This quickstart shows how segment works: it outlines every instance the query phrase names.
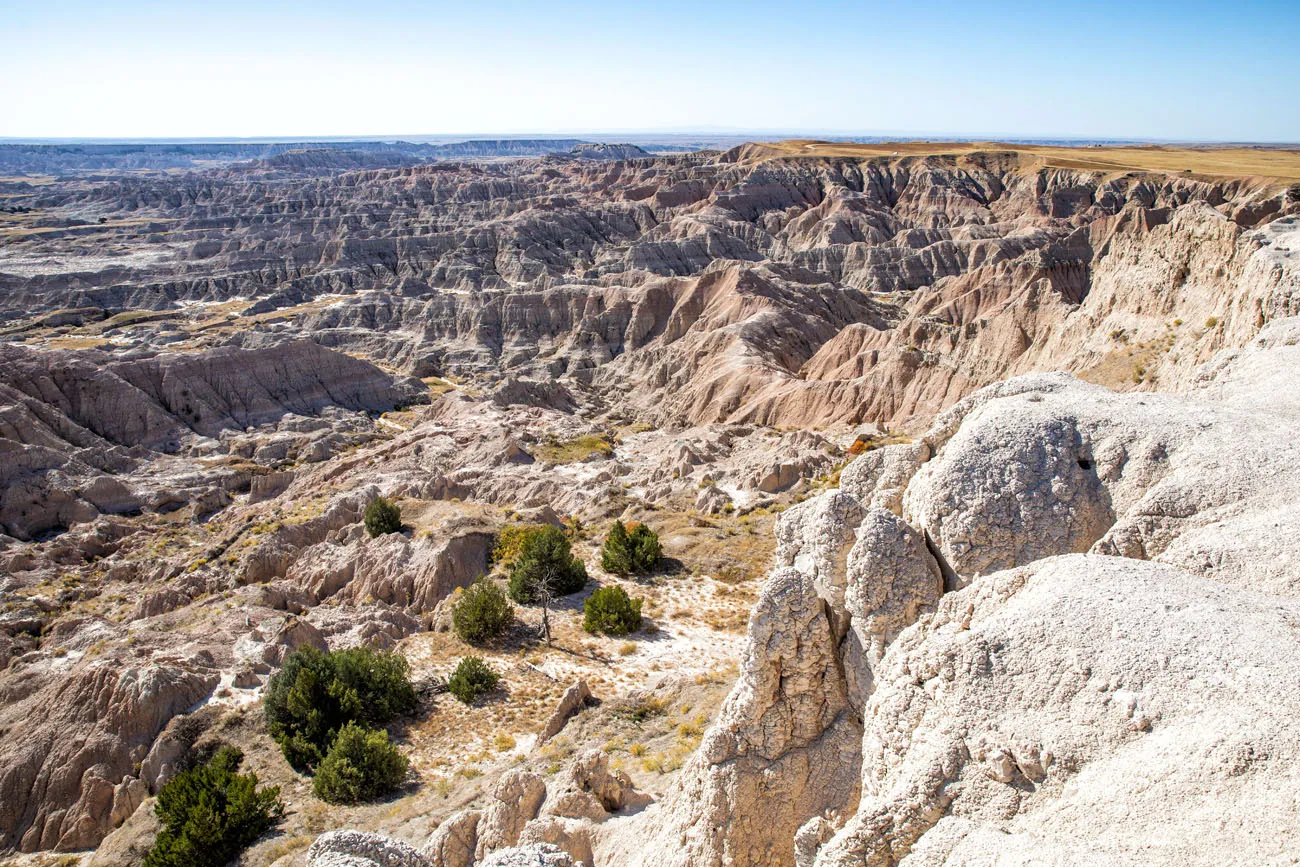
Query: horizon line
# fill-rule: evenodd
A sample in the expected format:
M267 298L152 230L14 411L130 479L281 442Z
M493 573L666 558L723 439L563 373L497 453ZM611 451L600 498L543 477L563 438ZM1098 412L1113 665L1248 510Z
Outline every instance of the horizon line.
M1110 144L1252 146L1259 145L1300 147L1300 142L1282 139L1220 139L1064 134L1060 135L995 133L955 133L927 131L903 131L889 132L786 128L756 129L736 128L686 128L638 129L595 128L574 130L525 132L438 132L391 134L275 135L59 136L22 136L0 135L0 145L112 144L164 144L173 143L248 144L350 142L433 143L419 140L437 139L444 143L490 140L530 140L573 139L588 136L613 137L720 138L758 140L818 139L827 141L867 138L880 141L961 143L972 142L1031 144L1042 142L1087 144L1106 143Z

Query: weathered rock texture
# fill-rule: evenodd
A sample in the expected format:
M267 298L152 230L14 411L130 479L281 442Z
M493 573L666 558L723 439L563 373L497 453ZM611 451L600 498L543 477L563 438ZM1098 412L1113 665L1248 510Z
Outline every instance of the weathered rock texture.
M739 151L611 161L552 159L363 170L340 175L333 166L287 178L254 167L182 177L128 176L63 183L22 198L49 223L0 258L0 311L33 327L77 312L156 311L157 320L94 323L95 335L133 335L140 341L185 339L175 325L229 303L241 307L235 320L208 322L200 343L282 341L284 320L320 344L360 352L414 375L570 377L577 385L656 423L742 421L794 426L925 417L1000 378L1033 370L1065 369L1127 387L1180 380L1218 349L1242 344L1267 320L1295 313L1297 189L1259 180L1206 180L1154 172L1108 173L1037 165L1013 151L865 159L760 159ZM114 255L72 255L100 252L109 240L122 245Z
M1295 449L1300 189L1270 182L1045 167L1013 151L865 159L765 159L754 149L651 158L618 145L508 162L409 164L435 155L378 146L242 152L243 163L181 175L109 172L0 189L11 207L0 276L0 848L92 847L183 764L202 709L247 702L294 647L390 646L423 627L449 593L485 568L490 535L505 520L599 524L641 505L716 516L799 501L779 522L776 569L756 605L739 683L668 801L646 808L625 779L588 754L553 779L502 776L487 802L444 822L420 857L444 866L509 855L611 864L812 864L978 861L999 844L1039 860L1122 860L1149 822L1156 861L1188 860L1191 828L1204 826L1208 851L1265 863L1291 801L1255 805L1266 780L1290 778L1291 744L1272 722L1293 710L1294 664L1280 638L1291 609L1300 520ZM1191 730L1193 715L1229 720L1239 761L1219 784L1213 747ZM843 470L838 491L805 498L845 457L842 426L861 424L883 443ZM376 495L402 502L413 529L371 540L359 522ZM1220 826L1184 806L1216 788L1240 800ZM470 142L464 157L546 153L559 144ZM1128 755L1177 772L1121 793ZM380 864L390 850L342 841L315 856ZM1145 612L1158 654L1142 663L1129 632ZM144 149L125 154L84 153L85 161L191 159ZM1069 666L1132 675L1103 692ZM1273 684L1233 709L1226 696L1260 677ZM1109 842L1091 817L1129 809ZM1175 652L1179 642L1210 641L1205 652Z
M511 770L500 776L484 808L459 812L444 821L425 844L422 853L432 867L469 867L490 864L593 864L593 845L605 829L601 825L612 815L642 808L651 800L636 789L623 771L610 771L608 756L599 750L580 754L549 782L531 771Z
M424 867L427 863L415 849L406 844L377 834L348 830L341 830L324 833L314 841L307 852L307 864L311 867Z
M171 719L208 695L217 682L216 672L162 665L123 668L106 661L88 665L53 679L30 696L22 694L23 680L7 680L0 713L0 754L6 758L0 776L0 845L28 851L43 849L75 850L93 847L105 833L132 813L148 793L147 786L133 775L133 764L143 761L153 741ZM36 685L42 681L32 672L27 680Z
M124 361L104 352L42 351L0 343L0 456L0 527L20 539L91 520L100 513L131 513L146 507L163 510L194 500L201 512L211 512L230 501L223 485L248 486L252 479L228 471L209 473L207 478L176 479L174 466L161 471L169 477L129 485L115 475L145 467L150 460L185 449L202 454L240 453L240 441L230 436L300 415L316 415L328 410L381 411L409 401L428 400L422 383L408 378L394 378L370 364L303 340L255 350L222 348L194 355L166 353ZM344 443L286 432L273 459L303 456L317 443L327 454Z
M1269 325L1248 347L1216 357L1182 395L1122 395L1061 375L1021 377L978 392L938 419L922 440L870 452L842 474L843 487L790 511L780 526L779 561L753 617L743 675L676 791L596 851L608 864L955 865L998 861L1073 864L1135 859L1154 864L1274 863L1295 847L1295 799L1276 797L1275 781L1295 776L1299 742L1288 720L1297 712L1300 608L1294 575L1299 452L1287 432L1300 417L1300 320ZM831 778L843 767L861 768L850 780ZM810 751L834 749L809 764Z

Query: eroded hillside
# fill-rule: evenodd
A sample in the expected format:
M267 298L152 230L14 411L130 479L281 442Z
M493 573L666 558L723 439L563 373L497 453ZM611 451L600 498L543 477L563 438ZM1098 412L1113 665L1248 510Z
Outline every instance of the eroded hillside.
M100 866L137 864L154 833L150 799L195 749L236 742L262 778L284 786L292 808L281 829L246 852L245 864L300 863L317 834L342 827L382 832L424 850L347 834L324 837L311 858L461 867L523 842L592 864L963 864L1001 846L1062 858L1122 857L1182 799L1211 787L1220 754L1242 757L1230 784L1247 805L1266 776L1254 756L1289 756L1269 702L1287 702L1290 551L1290 317L1300 312L1300 193L1290 152L1061 153L993 146L858 148L801 142L633 160L617 148L536 159L369 168L337 151L300 150L199 172L107 171L0 180L0 849L90 851ZM391 802L347 808L324 805L271 744L258 704L269 678L294 648L399 648L421 690L418 710L391 729L413 761L407 787ZM554 645L537 639L542 610L530 603L498 643L475 651L450 630L450 597L485 573L505 581L496 545L506 527L560 525L594 580L552 611ZM655 527L667 558L651 576L619 577L601 569L600 543L616 517ZM595 587L619 585L643 600L647 626L625 639L584 633L582 604ZM466 708L439 689L461 656L481 652L504 676L494 699ZM1184 775L1144 799L1115 793L1123 768L1164 760ZM1255 736L1191 747L1197 703ZM1139 817L1108 843L1076 816L1102 801ZM543 724L579 679L596 699L543 745ZM1277 803L1216 840L1221 853L1291 817ZM401 507L402 532L370 537L362 513L380 495ZM1173 825L1157 863L1192 858L1191 825ZM1238 707L1229 698L1257 667L1274 685ZM1179 656L1179 635L1219 635L1195 660ZM1170 614L1152 636L1130 638L1160 605ZM1218 684L1194 702L1184 681Z

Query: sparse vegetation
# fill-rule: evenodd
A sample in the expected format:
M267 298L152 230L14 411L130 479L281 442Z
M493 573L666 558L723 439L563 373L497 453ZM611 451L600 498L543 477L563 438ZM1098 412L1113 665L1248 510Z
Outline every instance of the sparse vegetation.
M353 721L373 726L382 725L399 714L413 710L416 704L415 691L409 679L407 662L400 654L377 652L363 647L325 654L308 647L293 652L267 686L264 708L269 731L291 765L300 771L313 769L321 763L342 728Z
M1039 164L1060 168L1113 172L1119 170L1162 171L1228 177L1255 175L1293 181L1300 177L1300 168L1292 151L1261 148L1211 148L1193 151L1169 148L1109 147L1084 148L1050 145L1016 145L1011 151ZM948 156L970 154L987 146L979 143L924 142L902 144L895 142L862 144L838 142L774 142L762 144L763 158L778 158L797 154L801 157L846 157L859 159L887 156L900 151L914 156L937 154Z
M600 632L611 635L626 635L640 628L642 621L642 599L631 599L622 587L616 585L598 588L585 600L583 628L590 633Z
M258 789L256 774L237 774L244 755L236 748L224 745L204 764L182 772L160 789L155 811L163 827L144 860L145 867L222 867L237 857L240 852L283 818L284 810L277 787Z
M620 707L615 710L615 714L639 725L653 718L664 715L667 710L669 702L665 699L642 694L633 696Z
M461 659L447 685L450 692L463 703L470 704L482 695L494 689L499 681L499 676L481 657L469 656Z
M600 435L588 434L562 440L552 437L534 449L534 455L537 459L551 463L572 463L587 460L595 456L608 457L614 453L614 449L608 438Z
M366 508L364 514L364 524L368 534L372 538L387 534L401 532L403 528L400 509L385 497L376 497Z
M385 795L400 786L406 776L409 764L398 748L392 744L386 731L368 729L350 722L340 729L324 760L320 764L313 782L313 792L318 798L332 803L353 804Z
M502 528L496 538L491 557L491 562L511 568L522 552L526 540L540 532L544 529L544 525L536 524L511 524Z
M498 637L514 621L514 610L503 591L485 576L463 592L453 606L452 615L454 629L461 639L472 644L480 644Z
M542 594L548 592L553 596L569 595L582 589L587 581L586 569L583 563L572 555L569 539L558 527L546 526L525 537L511 570L508 588L509 597L519 604L528 604L538 600Z
M888 431L876 436L863 434L858 436L845 452L850 458L855 457L870 451L890 445L911 443L913 439L905 434Z
M643 523L633 523L630 529L619 520L615 520L607 537L602 552L601 565L604 570L616 575L644 574L653 570L660 560L662 553L658 535Z

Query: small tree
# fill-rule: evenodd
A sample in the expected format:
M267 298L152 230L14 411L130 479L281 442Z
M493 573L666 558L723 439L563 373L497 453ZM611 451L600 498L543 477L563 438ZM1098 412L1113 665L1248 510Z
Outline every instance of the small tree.
M637 524L629 534L629 541L631 546L633 571L642 574L651 572L656 568L662 556L662 550L658 535L645 524Z
M584 564L572 555L569 541L562 530L553 526L547 526L525 538L511 571L508 588L509 597L519 604L528 604L537 600L539 586L544 582L554 596L568 595L583 589L588 578Z
M643 600L639 598L632 600L622 587L616 585L597 589L584 602L584 629L589 633L601 632L612 635L624 635L640 629L642 622L641 608Z
M462 659L448 682L448 689L457 699L466 704L470 704L480 696L492 690L499 681L499 676L482 658L475 656L469 656Z
M339 732L327 755L318 768L313 783L313 792L318 798L332 803L353 804L383 796L397 788L405 779L409 765L408 760L390 740L387 731L367 729L354 723L348 723Z
M608 533L602 550L601 563L601 568L608 573L620 575L628 575L632 570L630 548L628 536L625 526L621 520L616 520Z
M263 703L269 731L291 765L301 771L316 767L323 759L341 728L349 722L356 721L372 725L382 725L396 715L414 710L417 701L406 660L400 654L379 652L366 648L358 648L328 653L305 647L291 653L280 670L268 683Z
M374 538L385 534L401 532L403 528L400 509L388 499L381 496L371 501L364 513L364 524L370 537Z
M663 555L657 534L644 524L634 523L630 532L621 521L615 521L607 537L602 552L602 569L610 573L624 576L633 573L644 574L653 570Z
M547 645L551 643L549 613L555 598L576 592L584 588L587 578L585 565L572 555L569 539L563 531L553 526L545 526L526 538L512 568L508 587L509 597L522 604L537 602L542 606L542 635Z
M283 818L284 810L277 787L258 790L256 774L241 775L236 773L243 759L242 751L230 746L223 746L203 765L181 772L159 791L155 811L163 827L144 860L145 867L222 867L237 857L240 852Z
M491 563L500 564L507 568L512 568L522 551L524 545L528 538L540 532L546 525L534 524L510 524L501 528L496 537L490 559Z
M482 643L498 636L514 621L514 611L505 594L495 583L483 577L464 591L453 607L452 618L455 631L464 640L472 644Z

